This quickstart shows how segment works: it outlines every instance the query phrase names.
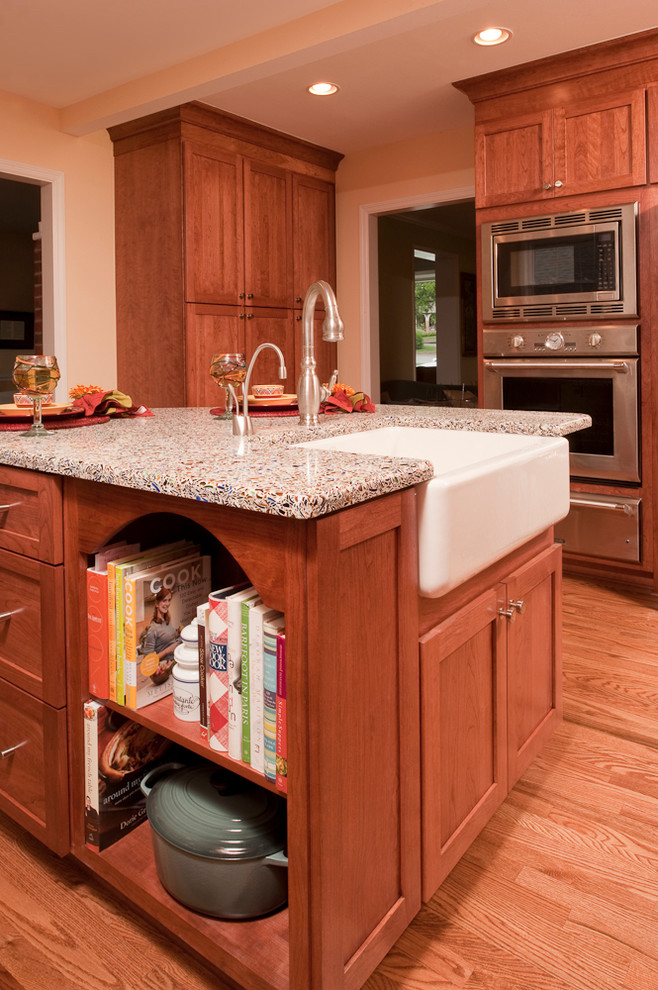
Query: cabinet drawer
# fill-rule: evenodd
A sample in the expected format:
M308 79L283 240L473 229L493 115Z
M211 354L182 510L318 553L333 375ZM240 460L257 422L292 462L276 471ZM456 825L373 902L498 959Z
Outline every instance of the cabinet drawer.
M59 855L65 855L69 850L66 728L66 709L53 709L7 682L0 680L0 809Z
M11 467L0 466L0 548L11 550L26 556L52 563L61 563L63 556L61 479L57 476L53 476Z
M0 550L0 676L57 708L64 707L66 694L65 677L66 672L64 618L64 574L62 565L52 565Z

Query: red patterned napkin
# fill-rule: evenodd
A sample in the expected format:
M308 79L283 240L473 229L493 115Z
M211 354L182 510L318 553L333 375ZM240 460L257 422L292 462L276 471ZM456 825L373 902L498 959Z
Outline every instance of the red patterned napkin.
M100 415L108 415L118 417L149 416L153 415L149 409L142 405L135 405L130 397L117 390L106 392L99 391L87 393L75 399L72 407L83 411L85 416Z
M363 392L356 392L349 396L345 390L339 389L332 394L326 401L324 405L324 413L331 414L341 412L358 412L375 413L375 407L368 395Z

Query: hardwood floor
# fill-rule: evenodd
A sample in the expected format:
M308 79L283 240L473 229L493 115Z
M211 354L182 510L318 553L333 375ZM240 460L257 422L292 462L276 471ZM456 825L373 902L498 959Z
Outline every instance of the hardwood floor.
M658 611L654 602L638 594L566 578L564 599L565 722L434 897L428 902L365 986L371 990L658 990ZM229 986L155 930L71 861L60 861L0 816L0 989L7 990L223 990Z

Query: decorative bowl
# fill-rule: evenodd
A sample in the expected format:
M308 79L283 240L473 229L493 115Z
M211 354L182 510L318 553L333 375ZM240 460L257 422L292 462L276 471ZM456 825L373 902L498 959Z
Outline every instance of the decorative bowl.
M262 385L253 385L253 395L257 398L266 398L279 397L283 395L284 385L282 384L266 384Z
M14 399L14 405L22 407L31 407L33 403L33 399L32 396L22 393L14 393L13 397ZM42 407L51 405L53 401L53 393L42 395Z

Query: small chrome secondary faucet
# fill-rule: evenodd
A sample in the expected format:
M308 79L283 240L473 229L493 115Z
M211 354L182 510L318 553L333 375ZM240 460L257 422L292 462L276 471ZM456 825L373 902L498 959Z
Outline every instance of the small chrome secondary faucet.
M233 434L241 436L253 433L253 425L248 413L248 396L252 370L257 357L264 348L271 348L279 355L279 379L285 379L287 373L283 354L278 346L270 342L263 342L258 346L253 355L248 366L243 386L243 409L241 415L238 410L237 400L233 401L236 411L233 417Z
M335 295L330 285L322 279L311 284L305 296L303 307L303 345L300 376L297 389L297 398L300 414L300 424L307 426L318 425L319 421L318 416L321 403L331 394L331 390L337 379L338 371L334 372L328 388L321 385L316 373L316 363L314 349L314 312L318 297L322 297L326 313L322 328L322 339L332 343L344 339L344 325L339 313Z

